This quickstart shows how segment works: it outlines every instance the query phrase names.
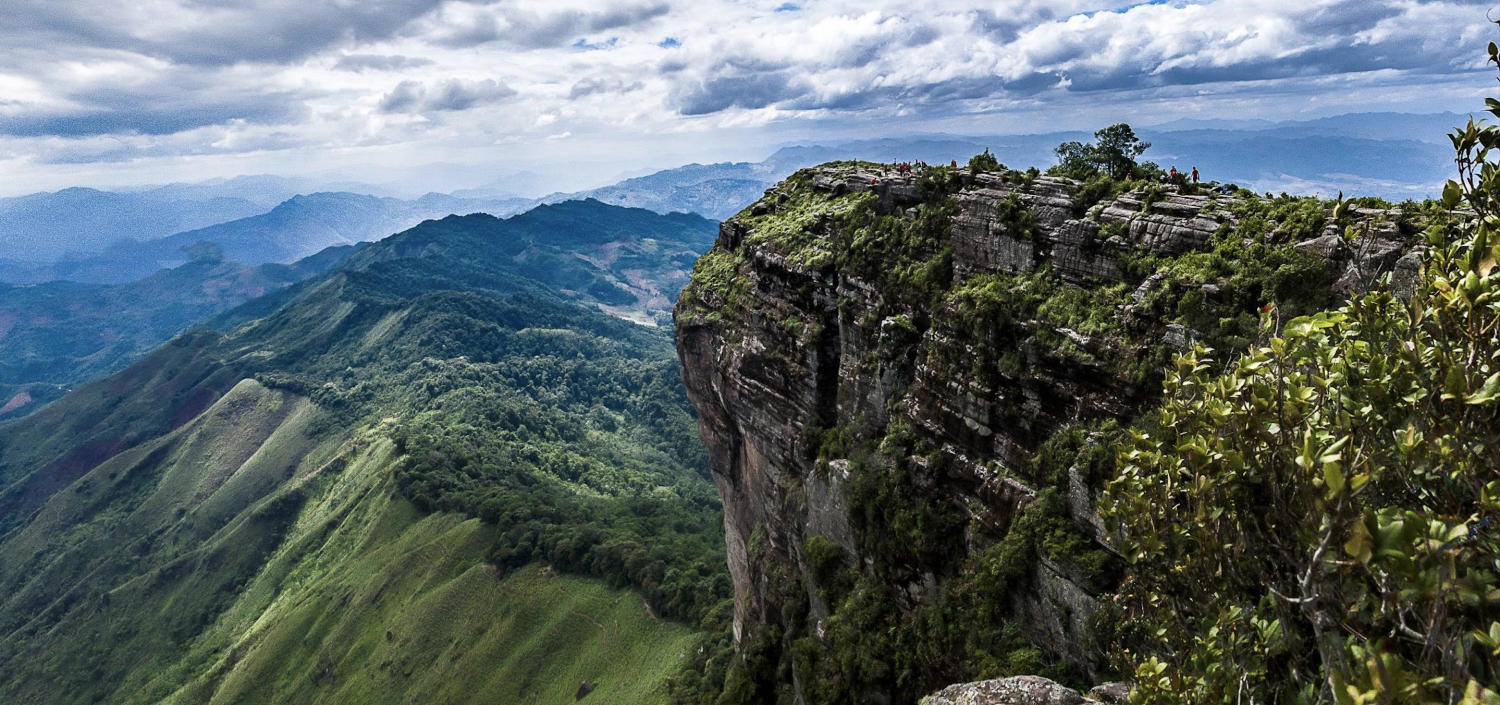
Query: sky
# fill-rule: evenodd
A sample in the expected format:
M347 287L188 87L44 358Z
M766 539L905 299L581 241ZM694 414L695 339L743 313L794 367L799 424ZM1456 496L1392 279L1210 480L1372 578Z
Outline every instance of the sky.
M961 2L771 0L469 1L441 0L3 0L0 24L0 196L81 185L109 187L266 173L400 185L419 191L477 186L525 171L535 190L598 185L626 175L684 163L762 159L782 144L922 133L1007 134L1095 128L1121 120L1145 126L1180 119L1312 118L1349 112L1470 112L1495 90L1494 73L1484 66L1483 46L1499 36L1500 9L1487 2L1400 0L1233 0L1132 3L1095 0Z

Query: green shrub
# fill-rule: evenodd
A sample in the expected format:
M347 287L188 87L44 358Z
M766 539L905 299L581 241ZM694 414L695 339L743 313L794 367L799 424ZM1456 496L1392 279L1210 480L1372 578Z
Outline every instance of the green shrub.
M983 152L975 155L970 159L967 165L969 170L974 174L986 173L1002 171L1005 167L998 160L987 148Z

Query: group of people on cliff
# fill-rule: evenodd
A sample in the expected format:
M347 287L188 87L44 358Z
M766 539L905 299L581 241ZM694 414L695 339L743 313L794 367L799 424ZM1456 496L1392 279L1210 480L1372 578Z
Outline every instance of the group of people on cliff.
M1196 166L1192 167L1190 174L1179 172L1174 164L1168 172L1160 173L1158 179L1160 183L1165 184L1181 186L1186 185L1190 181L1194 184L1198 184L1200 180L1200 176L1199 171ZM1127 171L1125 177L1126 181L1139 180L1133 168L1131 171Z

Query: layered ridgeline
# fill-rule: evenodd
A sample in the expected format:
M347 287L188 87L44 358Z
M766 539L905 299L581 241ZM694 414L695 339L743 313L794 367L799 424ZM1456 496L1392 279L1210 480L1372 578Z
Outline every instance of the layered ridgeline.
M942 167L900 178L876 164L836 163L799 172L722 226L717 244L700 262L676 309L677 337L685 378L724 504L738 654L705 655L731 663L723 683L703 683L697 702L910 703L953 682L1038 673L1084 689L1134 667L1111 648L1128 643L1115 630L1148 630L1150 620L1102 623L1094 616L1127 569L1095 507L1130 423L1153 418L1173 356L1203 343L1228 358L1265 336L1266 325L1322 310L1383 280L1409 294L1420 282L1422 244L1444 238L1450 219L1437 204L1326 201L1260 195L1236 189L1059 178L1004 169L985 154L961 169ZM1163 606L1155 615L1162 627L1177 624ZM1184 616L1196 608L1181 600L1169 608Z
M84 386L27 417L0 428L0 701L53 703L572 702L580 695L612 702L653 702L665 698L664 683L699 645L692 625L716 620L714 609L729 597L718 504L693 427L669 334L598 312L599 306L649 312L712 238L712 223L576 202L507 221L475 215L429 222L363 249L330 273L247 305L232 316L263 315L223 333L202 329L183 335L119 374Z
M181 206L168 198L150 198L150 193L175 193L178 189L166 187L142 195L89 192L95 197L81 201L59 198L64 194L41 194L16 200L34 202L27 217L18 221L0 199L0 242L20 245L20 253L0 249L0 282L26 285L58 280L99 284L126 284L195 259L198 249L208 244L231 260L243 264L292 263L328 248L375 240L427 220L453 213L485 212L508 216L532 205L529 200L509 198L466 199L433 193L413 201L343 192L318 192L281 199L246 213L226 205L212 219L184 222L185 227L161 230L162 216ZM217 191L217 186L184 186L182 192ZM140 214L142 208L159 211L154 218Z
M239 235L240 249L225 251L218 242L198 242L186 248L193 260L134 282L110 285L58 281L29 286L0 286L0 420L30 412L75 384L119 370L193 324L331 269L359 247L333 247L289 265L274 264L243 249L261 231L252 229ZM506 219L479 214L430 223L402 237L402 257L425 247L459 262L471 239L483 240L501 259L470 266L499 266L577 300L644 323L666 320L674 296L686 282L694 258L711 243L712 223L696 216L680 214L665 216L588 201L546 206ZM214 323L222 329L268 313L291 293L271 297ZM300 231L299 219L278 226ZM417 281L414 287L438 287L442 283Z
M334 268L357 247L333 247L289 265L271 264L252 266L226 260L216 247L198 247L191 261L131 283L110 285L57 281L31 286L0 285L0 419L14 418L35 410L76 384L120 370L195 323Z

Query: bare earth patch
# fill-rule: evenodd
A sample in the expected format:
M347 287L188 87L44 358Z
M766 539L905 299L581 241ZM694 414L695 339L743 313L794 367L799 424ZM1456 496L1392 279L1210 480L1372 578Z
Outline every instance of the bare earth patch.
M7 403L0 407L0 416L20 408L32 402L34 397L27 391L21 391L10 399Z

